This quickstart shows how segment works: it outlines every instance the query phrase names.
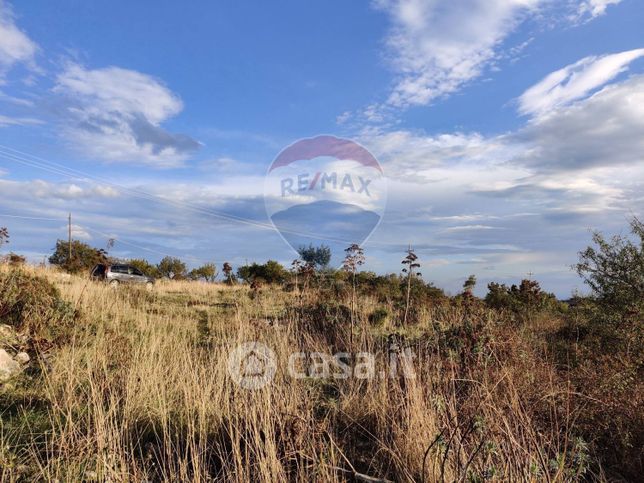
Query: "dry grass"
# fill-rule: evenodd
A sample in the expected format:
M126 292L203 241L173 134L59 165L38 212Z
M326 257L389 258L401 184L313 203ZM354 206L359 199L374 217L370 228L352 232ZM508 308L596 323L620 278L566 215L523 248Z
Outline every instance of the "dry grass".
M278 288L266 288L252 299L247 288L185 282L161 282L150 292L127 286L116 290L75 277L66 279L54 272L39 270L59 287L63 298L83 311L66 344L52 349L47 367L27 391L37 391L41 422L20 429L34 433L17 445L17 435L5 428L0 435L10 447L0 454L0 480L17 481L22 478L51 481L347 481L354 472L399 481L573 481L585 470L585 446L575 436L575 396L526 328L509 329L496 321L492 312L448 307L423 307L423 322L405 329L390 325L371 327L367 320L377 302L364 298L359 301L355 345L376 354L378 371L388 369L389 335L414 350L414 377L376 377L372 379L291 379L285 371L289 353L304 351L336 352L348 348L347 326L338 320L312 320L296 307L318 303L318 295L311 293L303 300ZM227 372L228 353L240 342L258 340L275 350L279 363L274 383L255 391L238 388ZM32 398L22 395L25 407L35 408Z

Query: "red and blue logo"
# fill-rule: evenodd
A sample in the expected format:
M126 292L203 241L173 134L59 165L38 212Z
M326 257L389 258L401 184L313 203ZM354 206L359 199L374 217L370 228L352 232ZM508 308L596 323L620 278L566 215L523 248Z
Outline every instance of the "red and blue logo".
M297 251L299 247L311 245L318 246L323 244L331 247L333 252L339 255L351 243L363 244L373 232L381 221L386 201L387 187L383 169L376 159L366 148L351 140L325 135L298 141L281 151L271 165L266 176L264 197L267 213L273 224L286 242Z

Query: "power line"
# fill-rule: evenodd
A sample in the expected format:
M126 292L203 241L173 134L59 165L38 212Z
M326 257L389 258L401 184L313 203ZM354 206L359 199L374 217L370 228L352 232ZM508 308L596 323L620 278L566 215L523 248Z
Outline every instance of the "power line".
M49 160L0 144L0 157L52 173L75 179L80 177L92 180L112 187L130 195L152 201L158 201L195 212L232 222L240 223L258 228L275 230L275 225L245 218L209 209L183 201L173 200L138 189L126 187L113 182ZM354 241L328 237L324 237L311 233L293 230L281 229L280 233L295 235L322 241L350 244ZM372 245L389 246L399 246L399 243L373 242L368 243Z
M164 256L177 257L179 256L163 252L122 239L116 236L116 239L119 243L152 253ZM19 219L43 221L50 221L61 222L68 221L63 218L52 218L36 217L16 215L0 213L0 218L6 218ZM209 262L218 263L223 263L223 261L202 259L189 255L180 255L181 258L192 260L199 263ZM93 228L83 225L81 228L108 238L114 238L115 234L109 234Z
M72 178L82 177L105 184L136 197L154 201L160 201L178 207L190 210L197 213L206 215L259 228L275 230L275 227L271 224L249 219L226 213L204 208L184 201L173 200L138 189L129 188L99 177L43 159L39 157L22 152L0 144L0 157L52 173ZM321 236L311 233L288 230L280 230L284 233L325 241L331 241L339 243L352 243L346 240ZM12 151L7 154L6 150Z

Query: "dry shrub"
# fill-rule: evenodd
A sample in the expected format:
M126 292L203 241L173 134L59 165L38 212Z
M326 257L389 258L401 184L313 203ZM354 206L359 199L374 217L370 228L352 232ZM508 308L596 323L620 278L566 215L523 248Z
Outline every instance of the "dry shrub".
M69 328L73 323L77 315L76 311L70 303L62 299L59 290L45 278L18 268L11 268L0 271L0 320L19 331L27 333L36 341L46 340L60 342L66 335Z
M291 378L286 371L290 353L332 353L349 348L349 313L344 299L332 302L310 290L305 296L264 287L261 297L247 298L248 288L178 281L158 283L151 294L125 286L114 290L73 277L70 284L59 284L63 299L78 301L86 317L75 326L69 343L58 349L50 371L43 376L42 389L52 430L39 436L45 444L20 454L32 480L169 481L351 481L356 473L398 481L575 481L590 477L601 478L598 455L590 452L585 428L578 423L588 401L560 367L545 336L559 329L560 322L533 316L534 326L524 325L475 303L422 306L417 324L402 328L370 324L369 317L378 306L372 299L358 300L354 340L357 350L374 353L377 371L374 378ZM254 391L237 387L226 370L229 351L245 341L261 341L275 352L279 366L273 383ZM413 378L403 376L399 366L393 371L392 356L400 357L408 348L412 353ZM4 482L19 478L14 466L0 473Z

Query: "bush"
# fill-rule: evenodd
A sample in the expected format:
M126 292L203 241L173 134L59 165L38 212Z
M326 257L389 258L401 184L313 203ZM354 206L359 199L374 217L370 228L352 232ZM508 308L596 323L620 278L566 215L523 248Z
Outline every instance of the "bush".
M69 242L62 240L57 240L54 252L49 258L49 263L58 266L68 272L73 273L78 273L89 270L99 263L107 263L107 253L102 249L97 249L77 240L72 240L71 250L72 256L70 261L69 254Z
M303 261L318 267L319 268L323 268L329 265L331 258L331 248L323 244L319 246L314 246L310 243L309 246L300 246L297 251Z
M275 261L270 260L263 264L254 263L250 265L243 266L238 268L237 273L238 277L248 283L258 282L259 283L264 282L270 284L274 283L279 284L283 283L288 280L290 274L282 265Z
M386 309L382 308L378 308L372 312L368 317L370 324L377 326L383 325L389 317L389 313Z
M526 315L546 310L553 310L558 308L558 302L554 294L543 291L537 281L525 279L518 286L513 284L511 287L501 284L493 282L488 285L488 293L485 298L485 302L489 307L497 309L507 309L521 315Z
M156 278L160 278L160 274L158 268L154 265L144 259L131 259L124 262L135 267L141 271L146 275L150 277Z
M36 340L45 339L55 342L61 339L65 335L67 330L73 323L77 315L75 309L68 303L61 299L59 291L47 279L37 276L31 275L19 269L12 269L7 271L0 272L0 320L16 329L27 333Z
M185 279L187 275L187 269L186 264L179 259L174 257L166 256L161 260L157 266L159 275L165 277L172 279L179 280Z
M2 258L3 261L8 264L12 266L17 266L26 263L26 259L25 257L12 252L10 252L10 253L3 257Z
M589 247L579 253L580 259L575 268L577 272L592 289L593 294L609 316L618 315L622 318L641 319L641 315L644 310L644 224L635 217L631 222L631 233L637 241L621 236L615 236L608 241L600 232L593 233L593 241L597 247Z

